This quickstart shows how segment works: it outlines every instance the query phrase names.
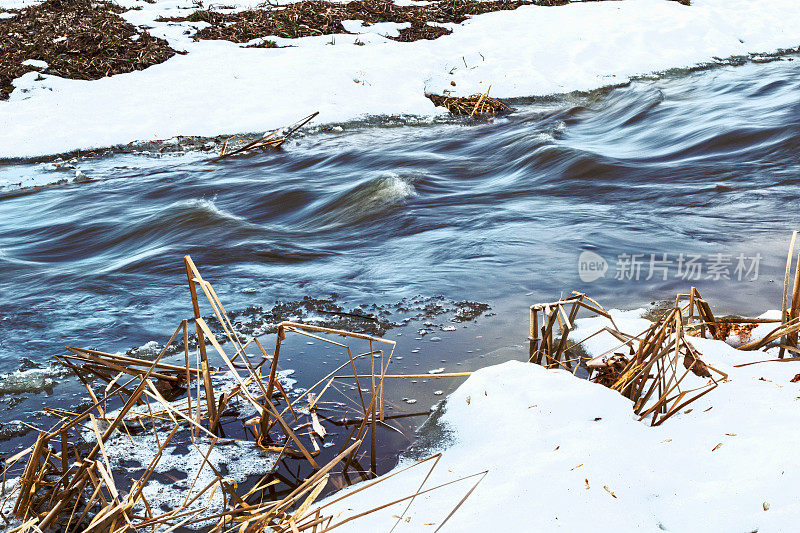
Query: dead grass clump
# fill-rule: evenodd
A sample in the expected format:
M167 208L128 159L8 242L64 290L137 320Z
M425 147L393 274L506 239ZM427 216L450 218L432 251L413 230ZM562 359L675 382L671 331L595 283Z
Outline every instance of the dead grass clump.
M620 330L607 310L583 293L573 292L566 299L555 302L538 304L531 307L530 340L530 361L552 368L562 368L575 373L583 362L590 373L590 379L619 392L633 402L634 412L642 419L649 418L652 425L659 425L690 403L714 389L728 375L702 361L700 352L687 340L687 334L697 327L710 329L715 321L706 303L693 287L689 295L678 295L671 311L662 315L646 330L634 336ZM620 343L613 348L589 360L569 355L568 336L575 328L575 321L582 308L609 320L610 325L591 334L578 342L584 342L601 333L608 333ZM554 334L556 328L561 331L560 338ZM687 296L690 302L684 306L683 301ZM703 322L694 322L695 316Z
M594 382L610 388L619 380L628 365L630 361L625 355L619 353L615 353L609 357L603 366L597 368L593 377Z
M247 48L278 48L278 46L276 42L272 40L265 40L261 42L247 46Z
M530 308L530 361L551 368L562 368L576 373L583 362L589 370L591 380L617 391L632 400L635 412L641 420L649 417L653 425L659 425L689 404L711 391L728 378L727 374L704 362L700 353L688 339L695 337L727 340L733 333L744 343L737 348L741 351L767 350L776 344L780 348L777 359L758 360L734 365L738 367L768 362L800 360L800 355L785 358L785 351L800 354L798 335L800 331L800 251L797 252L794 278L790 275L799 231L792 233L786 264L780 318L715 317L710 306L693 286L687 294L678 294L671 308L659 303L648 314L653 323L637 336L620 331L609 313L603 307L583 293L573 292L565 299L556 302L536 304ZM610 324L579 341L570 343L567 336L575 329L575 321L581 308L608 319ZM589 360L569 353L569 349L601 333L607 333L620 342L617 346ZM758 324L776 324L775 328L758 340L749 340ZM799 373L792 381L800 381Z
M140 33L136 28L117 16L123 9L109 2L82 0L47 0L42 4L21 10L13 17L0 21L0 99L6 99L13 90L11 81L34 69L21 63L30 59L46 61L48 65L47 73L67 78L89 80L98 79L110 75L140 70L168 59L176 53L164 40L155 38L144 32Z
M731 335L735 335L742 344L750 341L752 336L752 331L759 325L755 323L721 322L716 325L716 331L714 337L717 340L727 340Z
M451 34L453 30L440 26L434 26L427 24L419 26L412 26L398 31L399 35L397 37L393 37L392 39L400 42L410 42L420 40L434 40L441 36Z
M446 107L451 114L458 115L479 116L479 117L503 115L511 112L511 109L504 103L497 99L489 97L487 93L465 97L430 94L426 96L438 107Z
M179 17L159 20L178 22L206 22L212 25L197 32L196 39L220 39L241 43L269 35L285 38L294 38L347 32L341 22L345 20L360 20L367 24L383 22L410 23L412 27L401 31L397 40L406 42L421 39L433 39L452 32L447 29L428 25L428 23L461 23L470 16L494 11L513 10L524 5L553 6L567 4L568 0L501 0L494 2L474 0L459 0L432 2L426 5L400 6L389 0L355 0L345 4L314 0L307 0L284 6L267 6L263 9L231 13L222 13L205 10L197 11L186 17Z

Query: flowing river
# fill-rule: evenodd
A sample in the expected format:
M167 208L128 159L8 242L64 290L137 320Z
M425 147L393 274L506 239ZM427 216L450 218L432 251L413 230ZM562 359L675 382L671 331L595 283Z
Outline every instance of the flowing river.
M796 55L774 61L676 73L591 93L512 102L515 113L492 121L381 119L310 130L278 150L216 162L206 153L178 150L84 156L73 160L0 162L0 372L1 454L12 453L32 440L24 423L50 425L42 407L77 408L85 394L77 380L50 363L68 345L123 352L167 339L181 319L192 315L182 258L189 253L229 310L257 321L279 302L302 302L303 297L328 299L349 312L384 314L399 322L380 332L398 343L393 371L424 373L439 366L451 373L526 355L528 306L581 290L611 308L643 307L696 286L718 311L752 315L778 307L790 230L800 228L800 70ZM431 378L397 385L404 409L424 412L459 381ZM284 365L306 387L323 355L300 343ZM387 446L387 458L408 444L416 424L410 422L405 435ZM464 303L473 314L458 319ZM429 312L432 305L448 313Z

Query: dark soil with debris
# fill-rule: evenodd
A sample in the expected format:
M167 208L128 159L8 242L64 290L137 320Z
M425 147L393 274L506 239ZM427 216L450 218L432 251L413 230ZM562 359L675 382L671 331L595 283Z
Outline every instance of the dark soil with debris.
M393 39L406 42L422 39L434 39L452 32L448 29L436 26L436 24L464 22L469 16L495 11L512 10L524 5L555 6L569 4L569 0L500 0L493 2L473 0L452 0L432 2L426 5L399 6L390 0L355 0L345 4L314 0L308 0L289 5L234 13L222 13L200 9L187 17L180 17L160 20L179 22L206 22L212 25L197 31L196 39L219 39L242 43L266 36L291 38L342 33L348 33L341 23L346 20L360 20L367 24L385 22L410 23L411 27L400 31L400 36Z
M43 60L49 65L44 72L66 78L92 80L116 74L140 70L168 59L176 53L165 41L138 30L118 16L124 9L109 2L84 0L48 0L41 4L14 12L16 16L0 20L0 99L7 99L13 89L11 81L34 69L21 63L27 60Z
M433 40L444 35L448 35L452 33L451 29L445 27L426 24L424 25L413 25L410 27L398 30L399 35L393 38L394 40L402 42L410 42L420 40Z

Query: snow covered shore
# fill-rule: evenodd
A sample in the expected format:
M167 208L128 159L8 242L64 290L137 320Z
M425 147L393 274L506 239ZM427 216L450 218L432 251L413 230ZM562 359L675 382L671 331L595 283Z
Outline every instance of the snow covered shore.
M493 96L504 98L553 94L625 83L632 76L699 64L750 53L770 53L800 46L800 1L773 0L767 4L751 0L693 0L691 7L664 0L624 0L620 2L580 2L558 7L525 6L515 10L482 14L453 27L453 33L432 41L396 42L383 36L397 30L390 23L367 26L347 23L347 29L364 33L274 40L283 48L251 48L225 41L192 41L191 34L205 23L156 22L157 17L185 16L197 8L188 0L119 0L129 11L121 15L132 24L149 27L152 35L166 38L174 48L189 52L144 70L91 81L68 80L33 71L17 79L9 101L0 102L0 158L28 157L186 135L210 136L262 131L281 126L319 109L321 123L343 122L373 115L434 115L442 113L424 94L451 90L459 96L485 92L491 84ZM18 6L19 2L0 0L0 11Z
M794 531L800 506L794 492L800 481L800 461L795 454L800 424L800 383L789 382L800 370L800 362L770 362L735 368L736 364L777 357L776 352L740 352L724 342L691 337L690 341L703 355L706 362L729 374L730 379L661 425L653 428L633 415L630 401L611 389L574 377L567 372L515 361L478 370L449 397L438 425L451 433L440 462L423 489L487 470L487 476L441 530L446 531L707 531ZM420 465L323 510L337 521L416 492L430 467ZM394 531L434 531L478 479L472 478L417 497ZM343 525L341 531L388 531L403 511L407 501ZM630 334L639 334L649 323L634 312L612 312L617 325ZM577 340L609 324L604 318L578 320ZM608 334L601 334L586 345L591 354L598 354L618 344ZM753 339L764 335L766 324L753 333Z

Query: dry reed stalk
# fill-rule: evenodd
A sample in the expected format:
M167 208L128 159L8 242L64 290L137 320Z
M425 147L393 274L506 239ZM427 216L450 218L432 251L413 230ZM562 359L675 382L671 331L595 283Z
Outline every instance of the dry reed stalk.
M435 378L458 377L468 377L472 375L472 372L456 372L454 373L444 373L432 374L428 373L424 374L387 374L382 377L384 378ZM337 375L332 377L336 379L344 379L353 378L356 376L348 375ZM370 374L358 374L358 377L370 377Z
M235 138L233 137L225 140L221 148L220 154L215 160L217 161L228 157L263 148L275 148L279 147L289 139L294 133L316 117L320 112L315 112L310 115L290 125L286 126L265 134L261 137L237 149L227 151L228 142Z
M800 316L800 251L799 249L796 261L796 266L794 280L794 284L792 292L788 315L785 319L789 322L796 319ZM783 343L796 348L798 347L798 335L796 331L786 334L786 336ZM790 251L790 255L793 249L793 247Z
M738 347L738 349L743 351L756 350L765 347L770 343L782 337L787 337L788 339L790 335L796 333L800 328L800 317L796 317L792 319L772 330L764 337L746 344ZM786 345L791 347L791 345Z
M792 260L794 252L798 231L794 230L792 234L787 255L781 305L781 322L784 323L788 320L787 306L787 302L789 286L789 278L791 271ZM783 358L784 350L782 347L779 352L779 358ZM786 344L787 339L783 338L783 344ZM800 271L800 261L797 266Z
M197 324L239 383L236 393L244 396L260 414L255 425L258 442L265 448L270 430L276 423L313 468L319 468L313 457L316 453L309 452L282 417L288 409L296 419L294 405L309 394L317 384L292 403L283 393L288 407L279 413L272 401L273 391L282 389L276 378L281 348L287 333L295 333L335 345L344 349L355 380L362 411L362 420L369 424L372 471L375 471L377 422L385 416L383 406L383 393L384 381L396 342L385 339L346 331L289 322L279 323L275 349L272 359L266 387L262 385L260 370L251 364L248 356L211 284L204 280L189 257L186 262L192 282L201 287L225 335L238 349L235 357L228 357L224 349L220 346L204 319L196 318ZM386 344L392 348L386 358L383 351L370 349L369 355L380 356L380 368L375 368L376 358L370 358L371 373L366 376L358 374L355 364L356 358L347 344L330 340L328 334L370 342ZM240 354L252 380L261 388L262 395L257 398L250 395L233 365L233 359ZM369 377L371 399L368 406L362 391L361 377ZM356 439L362 439L365 429L361 428ZM346 465L354 458L355 454L351 454ZM310 405L319 399L308 400ZM268 359L259 343L259 348Z
M112 531L132 527L133 521L130 511L137 501L143 500L141 489L151 474L159 457L180 426L179 420L193 422L178 409L174 408L164 399L151 378L165 379L177 375L184 379L190 379L186 369L160 363L170 343L186 325L182 323L155 361L146 361L89 350L75 348L70 350L75 356L67 356L99 367L120 370L116 377L95 370L95 374L105 377L109 382L102 400L92 394L94 403L90 409L71 417L62 415L62 420L48 433L42 432L36 444L13 460L29 455L15 507L21 512L38 514L38 524L42 529L59 524L69 531L71 524L86 531ZM161 405L167 417L159 420L170 420L174 426L166 440L159 445L156 457L141 479L133 484L132 489L124 501L114 480L110 459L104 443L118 427L125 427L125 421L135 406L145 398L153 398ZM100 406L104 405L121 375L135 366L147 366L147 369L130 372L141 383L129 395L123 406L102 433L97 418L106 416ZM80 443L70 446L68 439L69 432L77 430L88 419L97 442L86 455L79 455ZM46 444L51 440L60 443L60 457L53 459L54 453ZM45 477L59 476L55 484L42 482ZM67 457L70 451L74 452L76 461L71 466ZM61 360L79 373L85 369ZM92 493L87 502L83 501L85 488ZM156 420L145 399L151 420ZM117 392L127 386L117 384ZM44 462L40 459L46 448ZM91 510L99 503L100 509ZM100 417L92 413L96 409Z
M206 397L207 411L211 420L216 419L216 405L214 399L214 393L209 371L207 355L203 331L198 321L201 317L200 314L196 288L193 273L196 269L189 255L184 257L184 264L187 275L196 327L197 344L199 349L202 374ZM212 432L215 428L211 428Z
M602 306L582 293L573 292L565 299L555 302L537 304L530 307L530 344L529 361L542 364L543 360L548 368L562 367L571 372L576 372L584 357L580 356L576 358L569 356L567 352L579 344L567 345L569 333L574 329L574 322L580 309L584 309L609 319L610 315ZM560 338L556 340L555 335L556 323L560 333ZM575 368L571 367L574 360L576 363ZM570 307L568 312L564 307ZM591 300L589 304L585 300ZM541 323L539 318L541 313Z
M461 97L446 95L440 95L430 94L426 95L433 103L437 107L445 107L452 115L461 115L473 117L483 117L503 115L512 112L511 108L500 100L489 97L487 93L473 95L466 97Z
M479 478L476 482L450 511L434 531L435 533L441 530L447 522L463 504L466 500L474 491L488 473L488 471L483 471L478 473L461 477L451 481L446 482L424 490L419 490L410 495L387 502L355 515L342 520L326 527L322 532L327 532L353 521L378 511L406 501L412 501L418 496L430 493L440 489L475 477ZM381 478L377 481L383 481L387 478ZM351 496L354 491L347 495L347 497ZM393 532L399 520L392 529Z

